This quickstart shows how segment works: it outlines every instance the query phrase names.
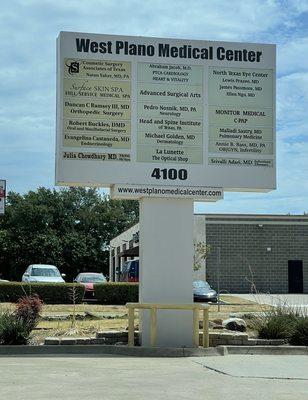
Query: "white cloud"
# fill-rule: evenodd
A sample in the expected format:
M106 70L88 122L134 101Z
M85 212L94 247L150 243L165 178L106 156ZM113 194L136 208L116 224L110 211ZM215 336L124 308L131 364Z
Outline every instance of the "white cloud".
M308 73L298 72L281 78L277 80L277 116L279 125L286 127L292 127L295 125L299 125L303 123L307 124L308 94Z
M301 71L307 71L308 67L308 37L300 37L293 40L285 42L280 46L278 46L277 58L278 70L279 74L288 74L296 72L298 73Z
M306 139L308 99L308 39L305 33L305 13L308 9L308 0L240 0L233 2L226 0L197 0L189 2L185 0L164 0L148 1L126 0L92 0L87 2L80 0L55 1L51 0L13 0L2 4L0 16L1 54L0 81L1 98L0 119L1 174L5 174L10 181L10 187L23 191L39 185L52 185L54 172L55 108L55 41L60 30L136 35L234 41L275 42L279 43L278 50L277 112L278 120L278 190L269 194L226 194L226 200L217 204L201 206L232 212L287 212L291 210L304 210L308 190L305 175L308 170L306 156L308 149Z

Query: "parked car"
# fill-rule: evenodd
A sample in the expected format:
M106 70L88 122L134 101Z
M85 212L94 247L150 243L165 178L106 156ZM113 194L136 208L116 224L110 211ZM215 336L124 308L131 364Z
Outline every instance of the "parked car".
M84 285L85 287L85 293L84 297L87 298L93 298L95 297L94 288L94 284L107 282L107 280L105 276L101 273L84 272L77 275L77 276L74 280L74 282L80 283Z
M127 261L124 263L120 277L120 281L123 282L139 282L139 259L135 259L137 260L131 260Z
M193 282L193 291L194 301L197 302L212 302L217 303L218 298L217 297L217 292L211 288L211 287L208 283L208 282L201 280L197 280Z
M25 282L49 282L54 283L61 282L65 282L63 278L66 274L60 274L60 273L57 267L53 265L41 264L31 264L26 270L22 277L22 281Z

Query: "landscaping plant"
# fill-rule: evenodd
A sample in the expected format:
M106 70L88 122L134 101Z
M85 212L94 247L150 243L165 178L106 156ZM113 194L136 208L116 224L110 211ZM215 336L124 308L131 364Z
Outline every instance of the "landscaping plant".
M97 303L100 304L125 305L128 302L138 302L139 292L139 283L116 282L116 283L110 283L94 284L95 298L97 299Z
M16 317L15 313L10 312L5 310L0 316L0 345L23 345L27 343L30 334L32 330L28 323L23 320Z
M253 329L257 331L259 338L266 339L282 339L293 344L299 344L304 342L308 343L308 318L297 310L285 304L275 307L268 311L263 312L252 320L250 324Z
M293 321L286 314L285 316L281 315L268 315L259 317L254 320L252 324L253 328L258 331L258 337L262 339L283 339L288 340L292 333L293 325Z
M76 300L76 304L82 303L85 289L84 285L69 283L58 283L18 282L0 282L0 302L16 302L25 295L30 296L35 293L43 300L44 304L70 304L71 300L69 297L70 290L75 284Z
M279 300L278 306L273 305L270 310L266 310L263 304L258 299L259 292L254 281L253 270L250 264L248 262L248 268L250 272L250 278L245 279L250 283L251 293L255 296L256 300L259 304L261 312L249 322L249 326L257 332L259 338L264 339L284 339L286 343L289 343L293 345L303 345L308 346L308 314L303 310L291 306L284 300Z
M38 296L39 295L34 295L30 296L25 296L19 299L16 305L16 307L15 314L16 318L28 323L30 327L32 324L33 328L32 329L36 326L38 319L40 311L41 311L43 302L42 301Z
M28 297L26 296L18 300L15 311L5 311L0 314L0 345L23 345L28 343L31 332L38 323L38 317L42 306L42 302L37 295Z
M292 334L290 338L290 344L295 345L304 346L308 346L308 320L307 316L305 317L299 317L296 322L294 326Z

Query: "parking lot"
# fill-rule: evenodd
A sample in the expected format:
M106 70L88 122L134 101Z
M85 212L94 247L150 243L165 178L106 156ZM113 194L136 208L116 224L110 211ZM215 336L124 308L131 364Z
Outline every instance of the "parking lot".
M118 356L84 357L0 357L0 374L1 398L8 400L52 400L56 399L74 400L84 398L95 400L132 399L136 400L179 399L199 400L197 399L224 398L231 400L273 400L308 400L308 356L275 356L235 355L222 357L176 358L138 358Z

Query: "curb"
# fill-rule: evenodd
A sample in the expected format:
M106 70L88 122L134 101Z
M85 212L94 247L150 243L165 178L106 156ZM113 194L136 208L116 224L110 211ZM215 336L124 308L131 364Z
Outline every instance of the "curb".
M218 346L225 348L225 355L284 355L308 355L308 346L292 346L286 345L280 346L274 345L276 346L264 346L260 345L256 346L235 346L229 345L231 346Z
M102 357L106 355L141 357L193 357L216 356L224 355L225 351L224 347L209 348L205 349L201 348L172 348L158 347L154 348L144 347L132 347L108 345L63 345L59 346L51 345L41 345L39 346L0 346L0 357L13 356L43 356L47 357L52 356L65 356L69 355L80 356L93 356Z
M38 346L0 346L0 358L10 356L15 357L30 356L34 357L38 356L49 357L65 356L102 357L106 355L138 357L163 357L170 358L193 357L225 356L230 355L308 355L308 347L304 346L225 346L211 347L206 349L202 348L172 348L158 347L154 348L146 347L134 347L107 345L63 345L59 346L51 345L42 345Z

